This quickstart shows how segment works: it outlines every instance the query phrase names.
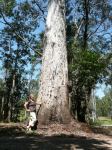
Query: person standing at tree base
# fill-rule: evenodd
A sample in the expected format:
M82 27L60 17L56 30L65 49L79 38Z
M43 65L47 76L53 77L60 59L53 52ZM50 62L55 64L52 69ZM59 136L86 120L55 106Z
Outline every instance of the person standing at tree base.
M29 131L33 128L31 127L35 127L34 126L37 121L36 114L36 103L34 99L34 96L32 94L29 96L29 100L26 102L25 102L24 106L27 112L31 113L30 114L29 120L27 126L27 130Z

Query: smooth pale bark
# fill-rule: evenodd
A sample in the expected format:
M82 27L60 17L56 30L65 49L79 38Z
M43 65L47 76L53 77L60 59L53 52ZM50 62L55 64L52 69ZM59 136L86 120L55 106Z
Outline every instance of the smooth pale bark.
M44 44L44 51L42 65L42 69L40 81L40 86L38 98L37 102L38 102L42 103L41 108L38 115L39 122L43 124L47 124L53 121L53 122L66 123L70 121L70 116L68 102L68 92L67 88L68 80L68 74L67 57L66 42L65 21L65 4L64 0L50 0L49 3L47 20L46 25L46 30Z

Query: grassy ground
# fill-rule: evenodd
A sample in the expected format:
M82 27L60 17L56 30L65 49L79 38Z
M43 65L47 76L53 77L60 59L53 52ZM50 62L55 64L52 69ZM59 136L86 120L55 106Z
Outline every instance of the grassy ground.
M92 122L91 125L92 128L95 133L98 133L112 136L112 120L110 118L104 117L100 117L96 120L94 121L96 122Z
M100 117L98 118L102 125L112 125L112 119L111 119L107 117Z
M102 126L111 126L112 124L112 119L111 119L107 117L100 117L92 124Z

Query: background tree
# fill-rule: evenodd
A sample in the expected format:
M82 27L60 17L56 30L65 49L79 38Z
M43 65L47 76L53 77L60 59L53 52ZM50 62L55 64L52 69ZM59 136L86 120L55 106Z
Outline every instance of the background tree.
M100 116L108 117L112 117L112 113L111 115L112 111L112 90L110 87L106 92L104 97L99 100L98 98L96 101L97 107L96 111L97 109L97 115Z
M73 116L82 122L85 122L89 111L88 108L88 103L90 100L92 89L94 89L97 83L100 82L100 83L108 78L108 69L111 70L109 66L111 66L111 51L110 53L111 38L106 36L105 35L109 33L111 21L110 18L111 3L104 1L103 2L95 1L84 0L82 1L67 1L68 10L67 13L67 25L68 23L67 32L67 45L68 52L69 74L69 79L72 84L69 86L71 101L72 106L71 107Z
M1 9L0 12L1 22L3 23L3 27L1 33L1 37L2 37L0 41L1 53L0 53L4 70L5 92L4 94L3 115L4 120L8 121L16 119L20 109L19 106L19 101L20 101L26 97L29 91L28 80L28 69L27 64L30 66L34 66L34 67L34 69L39 62L40 64L42 50L40 45L39 43L39 39L36 34L36 31L39 26L39 20L41 19L41 15L40 6L37 10L37 4L39 5L39 4L32 1L26 1L18 3L19 2L13 1L8 1L8 2L4 0L5 1L1 1L0 5ZM34 64L33 63L35 60L35 67ZM14 115L17 114L16 116Z

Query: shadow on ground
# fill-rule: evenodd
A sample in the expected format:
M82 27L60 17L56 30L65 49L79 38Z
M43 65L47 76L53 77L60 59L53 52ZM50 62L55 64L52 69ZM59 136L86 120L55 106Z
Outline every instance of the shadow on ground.
M108 141L94 139L94 137L86 137L71 135L61 134L57 136L58 135L46 136L37 134L39 133L33 134L26 134L23 129L24 128L10 127L12 126L3 127L5 126L0 126L0 150L109 150L109 148L105 146L109 145Z
M38 136L11 136L13 137L8 136L4 136L0 137L0 150L78 150L76 149L85 150L110 150L105 146L103 145L107 144L109 143L101 140L92 139L84 137L78 136L74 136L74 137L62 135L58 136L45 136L47 137L36 135Z
M107 135L108 136L112 136L112 127L92 127L91 129L94 133L99 134Z

